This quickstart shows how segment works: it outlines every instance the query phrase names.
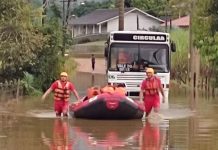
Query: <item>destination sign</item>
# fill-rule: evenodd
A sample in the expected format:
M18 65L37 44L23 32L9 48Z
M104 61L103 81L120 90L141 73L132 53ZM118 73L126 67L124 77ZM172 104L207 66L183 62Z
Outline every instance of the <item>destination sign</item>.
M145 41L160 42L166 42L167 40L167 39L166 35L162 34L128 34L114 33L113 38L116 41Z

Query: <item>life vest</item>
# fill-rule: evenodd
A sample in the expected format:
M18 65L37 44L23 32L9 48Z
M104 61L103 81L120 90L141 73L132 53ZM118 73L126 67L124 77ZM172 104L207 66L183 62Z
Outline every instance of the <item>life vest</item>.
M100 88L96 87L92 87L87 90L87 95L88 99L100 94L101 92L100 93Z
M69 87L70 83L68 82L66 83L64 87L62 87L61 81L58 80L57 83L58 83L58 87L54 90L54 100L60 100L69 101L70 97L70 91Z
M106 86L101 89L102 94L103 93L108 93L113 94L114 92L114 87L109 85Z
M114 91L116 93L120 95L125 96L126 94L126 89L123 87L116 87Z
M160 88L158 82L158 78L154 77L151 79L146 79L145 81L145 85L144 94L147 95L155 95L159 93L159 90L158 89Z

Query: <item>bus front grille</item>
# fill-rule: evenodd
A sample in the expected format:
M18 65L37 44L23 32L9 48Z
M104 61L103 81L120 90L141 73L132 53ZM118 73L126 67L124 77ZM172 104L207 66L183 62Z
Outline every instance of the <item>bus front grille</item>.
M132 75L120 74L121 75L117 75L117 82L120 83L118 82L123 83L125 83L125 85L127 89L127 90L132 91L130 90L137 91L138 91L142 81L145 79L145 75L143 74L138 75L140 74L135 75L137 74Z
M139 88L141 84L141 82L127 82L125 83L126 87L131 88Z
M124 75L120 74L122 75L117 75L117 79L118 81L121 80L130 81L128 80L137 81L143 81L141 80L145 79L145 75L141 74L143 75Z

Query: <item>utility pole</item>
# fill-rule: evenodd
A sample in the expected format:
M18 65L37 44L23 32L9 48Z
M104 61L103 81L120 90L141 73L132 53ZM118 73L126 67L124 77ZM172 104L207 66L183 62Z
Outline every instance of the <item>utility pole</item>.
M63 13L62 18L62 28L63 40L62 45L63 43L62 52L63 57L65 53L65 46L66 42L65 44L66 37L65 39L66 34L65 36L66 33L68 21L69 14L70 10L69 12L71 0L61 0L63 1L59 1L63 3L63 7L62 10L63 8L62 12L63 10L62 15ZM67 1L67 11L65 14L65 4ZM72 0L74 1L76 0Z
M65 54L65 32L66 34L65 29L66 31L65 26L65 2L68 2L65 0L61 1L63 2L62 18L62 35L63 33L62 38L62 45L63 43L62 48L62 56L66 55Z
M169 31L168 30L168 21L167 8L165 6L165 12L164 10L165 14L165 32Z
M118 4L119 14L119 23L118 27L119 31L123 31L124 29L124 0L118 0Z
M42 15L45 16L46 16L47 12L47 0L43 0L43 10ZM43 26L45 23L45 17L42 17L42 22L41 22Z
M195 89L198 85L199 76L199 72L200 60L199 53L196 47L193 46L193 24L192 26L193 22L193 14L195 7L195 0L193 0L190 4L190 21L189 38L189 47L190 59L189 64L190 62L189 66L190 78L190 83L191 87Z
M70 12L70 8L71 2L72 1L74 2L78 0L67 0L67 5L66 18L66 25L68 25L68 20Z
M65 0L61 1L63 2L63 9L62 7L63 11L62 9L63 16L62 14L62 24L64 28L65 26L65 2L68 2Z
M191 87L191 88L195 88L197 83L197 70L196 66L197 68L197 62L198 64L196 57L195 58L196 53L195 48L193 46L193 21L192 23L193 19L193 16L194 2L191 2L190 5L190 11L189 18L190 16L189 29L189 58L188 56L189 60L189 64L188 68L189 74L189 83Z
M192 62L193 57L192 48L193 50L192 42L193 44L192 35L192 2L189 6L190 11L189 14L189 45L188 60L188 79L189 83L191 86L191 88L193 84L191 83L193 83L192 80L192 65L193 67Z
M171 16L172 12L170 6L169 5L169 1L164 8L165 20L165 32L168 33L166 32L171 32L171 26L172 28L171 20ZM169 22L169 26L168 24Z

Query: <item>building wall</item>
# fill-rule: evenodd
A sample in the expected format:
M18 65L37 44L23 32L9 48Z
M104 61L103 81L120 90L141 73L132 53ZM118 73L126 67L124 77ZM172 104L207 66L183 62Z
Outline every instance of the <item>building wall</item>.
M152 18L146 16L141 13L131 12L133 13L130 13L126 15L125 14L124 23L124 30L137 30L137 15L138 17L139 30L149 30L149 28L151 28L155 26L156 27L160 27L160 23L161 24L159 21L155 20ZM108 27L107 32L115 31L118 30L118 20L119 22L118 18L116 19L110 20L108 23Z
M141 30L146 29L144 30L149 30L149 28L156 27L160 27L161 23L161 22L158 21L153 19L154 18L148 17L146 16L141 13L138 14L139 22L139 29Z
M113 31L118 30L118 20L116 19L112 19L114 20L109 21L107 27L107 32L109 32Z
M79 26L74 25L76 26L72 27L72 36L74 37L78 35L79 35Z
M124 30L133 30L131 31L137 30L137 14L135 13L130 13L126 15L125 14L124 23Z
M124 30L130 30L132 31L137 30L137 17L138 15L138 25L139 29L138 30L149 30L149 28L158 27L160 27L161 23L161 22L158 21L141 13L137 11L129 13L124 16ZM103 23L101 26L101 33L109 32L113 31L117 31L118 29L118 22L119 22L118 18L110 20L106 23ZM74 37L78 36L85 35L86 28L85 25L81 25L80 28L80 35L78 30L79 28L80 27L76 27L74 30ZM93 31L93 25L89 25L87 29L87 34L94 34ZM95 33L98 33L99 31L99 26L95 26Z

